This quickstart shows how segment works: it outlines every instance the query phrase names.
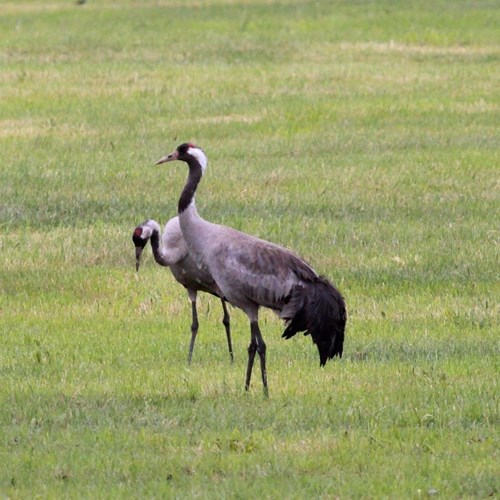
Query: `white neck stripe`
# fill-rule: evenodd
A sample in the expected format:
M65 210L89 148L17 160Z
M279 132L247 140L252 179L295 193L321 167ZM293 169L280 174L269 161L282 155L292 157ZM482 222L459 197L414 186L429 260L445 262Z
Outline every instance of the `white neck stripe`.
M189 154L195 158L196 158L200 165L202 170L203 175L205 171L208 163L207 158L203 151L199 148L196 148L190 147L187 152Z

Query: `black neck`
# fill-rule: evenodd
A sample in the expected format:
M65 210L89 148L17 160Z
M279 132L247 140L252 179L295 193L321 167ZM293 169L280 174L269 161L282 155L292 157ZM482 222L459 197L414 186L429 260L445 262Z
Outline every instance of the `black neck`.
M160 240L159 233L157 229L154 229L151 236L150 241L153 252L154 257L156 262L160 264L162 264L162 258L160 250Z
M199 182L200 182L202 175L202 169L200 164L195 158L191 157L187 161L189 168L189 173L188 178L183 190L179 199L178 206L178 213L181 213L188 208L191 203L193 199Z
M169 263L166 258L163 252L163 248L161 246L160 238L160 234L158 230L154 229L151 236L150 241L152 247L154 258L157 263L162 266L168 267Z

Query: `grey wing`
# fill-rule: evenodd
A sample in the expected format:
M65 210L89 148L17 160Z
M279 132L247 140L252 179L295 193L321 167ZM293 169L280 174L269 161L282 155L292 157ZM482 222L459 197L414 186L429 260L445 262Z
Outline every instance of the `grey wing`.
M274 309L281 309L286 301L293 286L303 281L310 281L317 277L316 273L307 263L291 252L284 248L266 241L251 237L245 239L238 244L221 250L226 253L223 257L226 274L230 275L233 286L231 293L238 293L248 299L260 305ZM239 290L233 289L237 282Z
M189 255L187 256L174 265L171 266L172 273L177 281L184 286L189 289L197 291L201 291L210 293L222 298L222 293L206 267L199 267Z

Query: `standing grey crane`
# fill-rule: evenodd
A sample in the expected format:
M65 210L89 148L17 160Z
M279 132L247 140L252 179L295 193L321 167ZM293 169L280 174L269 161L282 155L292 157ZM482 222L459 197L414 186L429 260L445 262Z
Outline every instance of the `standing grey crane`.
M136 255L136 270L139 270L141 253L149 240L150 240L155 260L161 266L169 267L176 281L186 288L192 309L191 339L189 349L188 362L191 363L194 346L199 326L197 311L197 291L204 291L220 298L223 310L223 322L226 332L229 354L233 362L233 353L230 329L230 318L225 301L220 290L205 266L198 267L188 252L188 249L180 228L178 216L167 221L160 243L160 226L155 220L147 220L135 228L132 238L135 245Z
M198 265L206 266L227 301L245 312L250 322L251 337L246 377L245 390L249 389L255 354L259 353L264 394L268 395L266 363L266 345L261 334L258 322L258 313L261 306L272 309L286 322L287 326L282 336L287 339L299 332L310 334L319 351L321 367L333 356L342 356L346 318L345 302L339 291L325 278L320 276L303 260L289 250L274 244L228 227L209 222L200 217L195 206L195 193L207 165L207 159L202 149L190 143L183 143L170 154L161 158L156 165L176 160L185 161L189 168L189 176L178 201L178 215L181 229L191 256Z

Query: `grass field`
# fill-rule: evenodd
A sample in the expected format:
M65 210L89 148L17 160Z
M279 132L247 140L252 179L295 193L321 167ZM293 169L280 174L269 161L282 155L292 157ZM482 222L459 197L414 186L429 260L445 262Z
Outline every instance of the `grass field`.
M3 1L0 7L0 336L0 498L426 498L483 498L500 495L499 392L500 90L500 10L491 0L424 1L186 0L90 0L80 7L72 0ZM280 339L283 326L271 313L263 311L261 325L268 347L269 401L264 398L258 376L247 394L243 389L250 327L242 312L231 309L236 363L230 364L218 300L200 296L200 331L192 365L186 364L191 310L184 290L147 253L141 273L135 274L132 229L148 217L163 223L175 214L177 198L188 172L182 163L155 168L154 161L188 139L204 147L211 162L196 199L202 216L290 247L336 283L347 299L349 318L344 358L320 369L317 352L309 338Z

